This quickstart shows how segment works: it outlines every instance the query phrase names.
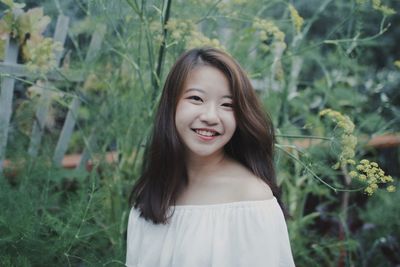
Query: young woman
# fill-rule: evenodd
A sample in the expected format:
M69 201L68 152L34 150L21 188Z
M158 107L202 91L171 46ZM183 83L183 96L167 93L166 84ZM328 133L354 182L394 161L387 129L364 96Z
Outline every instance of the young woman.
M181 267L223 267L294 266L285 220L280 204L279 193L276 183L273 160L274 142L274 130L270 119L264 112L246 74L232 57L221 51L211 48L189 50L181 56L172 68L166 80L155 121L153 133L144 158L143 173L134 186L130 199L132 206L128 224L127 251L126 265L130 267Z

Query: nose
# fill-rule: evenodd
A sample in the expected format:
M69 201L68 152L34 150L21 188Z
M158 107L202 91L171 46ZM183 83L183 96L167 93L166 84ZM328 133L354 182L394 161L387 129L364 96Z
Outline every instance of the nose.
M212 125L218 124L219 120L217 109L214 104L207 104L209 105L204 105L204 107L200 116L200 120L205 123Z

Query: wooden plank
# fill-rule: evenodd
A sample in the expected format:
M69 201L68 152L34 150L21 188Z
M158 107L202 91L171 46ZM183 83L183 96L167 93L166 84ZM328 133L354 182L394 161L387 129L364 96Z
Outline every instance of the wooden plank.
M93 160L89 161L86 166L82 166L85 167L88 171L92 171L94 165L99 163L102 160L110 164L113 164L118 162L118 156L117 152L113 151L109 152L108 152L104 155L105 157L103 158L99 156L93 158ZM81 154L72 154L70 155L66 155L63 159L62 164L63 168L66 168L71 169L76 167L81 158Z
M74 98L69 109L66 119L64 123L62 131L59 137L55 151L53 157L53 161L56 165L60 165L63 159L65 153L68 147L68 144L73 132L75 126L77 115L78 110L80 105L80 101L78 97L74 97Z
M101 44L104 38L106 31L106 26L104 25L99 25L96 30L92 36L92 37L87 55L86 54L85 62L88 63L92 61L101 49ZM82 154L82 156L79 163L76 167L77 169L82 168L88 164L86 163L90 160L92 152L96 145L96 133L95 129L93 129L89 137L89 141Z
M31 134L30 144L28 150L28 154L33 157L37 155L39 149L42 136L44 132L46 119L49 108L51 101L51 94L47 93L43 93L39 100L35 116L35 120L33 126ZM44 87L50 86L49 85L49 84L45 82Z
M92 35L92 36L88 51L86 55L85 62L88 63L95 59L95 58L99 51L106 32L106 26L101 24L97 26L96 30Z
M69 18L68 17L61 14L58 17L57 21L56 28L53 38L56 41L62 44L62 46L64 45L67 35L69 22ZM58 51L56 54L56 66L59 66L63 52L64 51Z
M5 157L8 135L9 126L12 110L12 102L14 89L15 79L2 75L1 80L0 105L0 174L2 171L3 165L3 161ZM6 43L5 55L4 62L9 63L14 63L17 61L18 53L18 47L17 40L9 38Z
M12 63L6 62L0 62L0 73L4 74L8 74L14 77L23 77L34 78L38 77L41 73L30 71L25 65L21 64ZM84 80L83 70L71 70L57 69L45 74L49 81L57 81L78 82L83 82Z
M78 111L80 104L80 100L76 97L73 102L68 112L66 122L65 122L60 136L57 143L53 158L54 164L60 165L63 157L68 147L68 144L72 135L73 131L76 121L76 115ZM92 35L91 41L89 47L85 60L86 63L89 63L94 60L100 49L106 30L105 25L99 25L96 30ZM81 166L85 166L90 157L89 157L91 149L92 142L89 142L88 147L85 148L83 155L77 168Z
M290 78L288 88L288 99L290 100L296 96L297 94L297 87L298 79L303 63L303 58L299 56L293 56L292 59L292 63L291 67Z
M34 156L38 155L38 150L40 145L44 129L45 122L51 101L51 96L52 92L48 90L44 90L41 96L39 101L41 104L38 108L36 115L36 119L33 126L32 130L30 143L28 151L29 155ZM69 18L63 15L59 15L57 21L55 32L53 37L54 41L61 43L61 45L64 45L66 39L68 26L69 22ZM56 54L56 66L59 66L61 58L62 52ZM45 84L45 88L49 86L47 82Z
M366 146L372 147L377 149L381 149L386 148L396 147L400 146L400 134L398 133L396 134L386 134L372 137L368 142Z
M273 61L271 65L270 85L270 89L274 91L279 91L283 89L283 85L284 81L280 81L276 79L276 77L281 67L281 60L283 53L285 50L285 44L279 42L275 44L275 47L273 51L274 57Z

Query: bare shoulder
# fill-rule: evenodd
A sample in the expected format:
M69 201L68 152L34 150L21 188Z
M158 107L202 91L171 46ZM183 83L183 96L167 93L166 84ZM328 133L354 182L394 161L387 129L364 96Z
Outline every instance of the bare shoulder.
M240 165L241 166L237 166L236 179L237 182L235 183L236 191L235 189L238 198L243 201L250 200L259 200L272 199L273 195L272 191L268 184L258 177L245 167Z
M271 188L260 178L253 175L249 177L244 177L243 181L241 183L241 189L240 191L243 199L246 200L262 200L269 199L273 198L273 194Z

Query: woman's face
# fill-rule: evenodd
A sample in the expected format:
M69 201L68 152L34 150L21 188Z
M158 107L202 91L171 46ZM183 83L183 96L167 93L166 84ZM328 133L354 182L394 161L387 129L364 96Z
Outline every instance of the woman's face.
M211 66L198 66L190 72L184 86L176 108L175 122L178 133L185 146L188 156L196 156L205 157L222 154L225 145L229 142L235 131L236 127L236 122L232 105L232 97L229 86L229 82L221 71Z

